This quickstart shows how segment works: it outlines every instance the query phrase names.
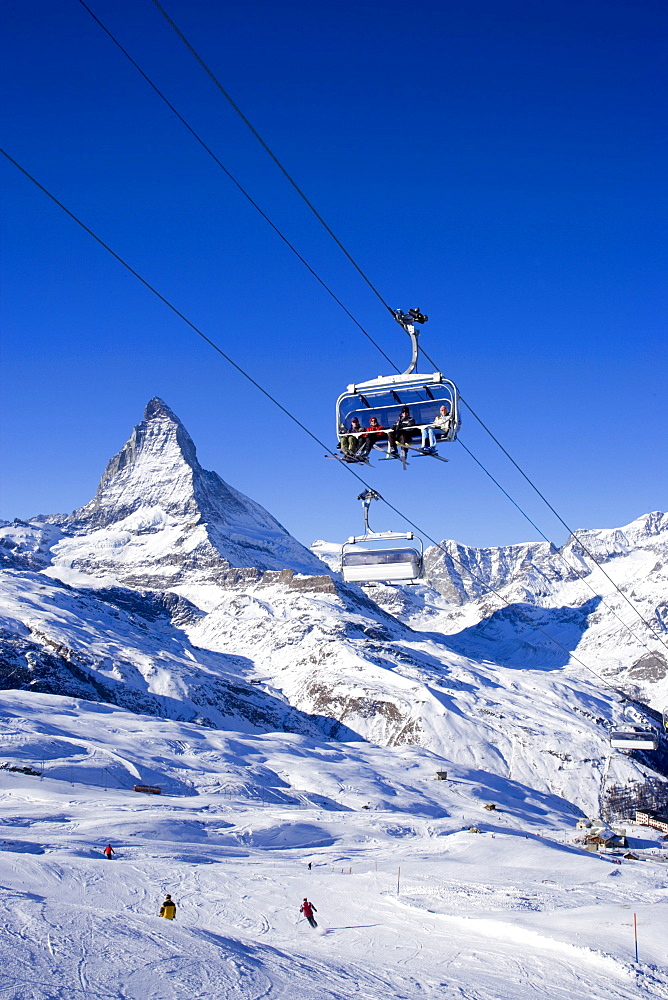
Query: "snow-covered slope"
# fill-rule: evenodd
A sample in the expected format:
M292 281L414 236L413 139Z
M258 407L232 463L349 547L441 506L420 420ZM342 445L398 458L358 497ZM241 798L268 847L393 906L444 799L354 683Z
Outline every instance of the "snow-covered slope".
M631 825L625 829L637 861L586 853L575 825L577 813L560 798L444 760L418 747L384 749L363 744L331 744L295 735L244 735L133 715L113 707L24 692L6 692L0 710L0 761L13 767L33 766L41 776L0 769L0 927L4 944L0 991L11 1000L68 1000L88 996L122 1000L287 1000L296 996L309 1000L509 1000L583 998L590 1000L666 1000L668 993L665 945L667 852L653 831ZM157 913L166 891L177 901L176 921L161 920ZM312 930L299 916L303 896L315 903L318 928ZM143 796L131 790L137 781L162 786L161 796ZM633 914L638 918L639 962L634 961ZM435 770L448 766L448 781L434 781ZM116 850L111 862L101 854L107 842Z
M28 686L33 691L43 691L123 706L137 712L193 721L205 726L255 732L278 730L344 738L355 735L333 719L308 715L292 707L278 691L256 686L254 661L243 656L212 652L189 641L185 628L204 616L191 602L171 592L136 592L120 588L75 590L57 581L29 572L6 571L0 575L0 653L2 657L0 673L6 687Z
M72 514L0 525L0 763L43 771L41 776L0 767L0 885L3 940L12 944L0 975L0 992L18 1000L66 1000L81 995L162 1000L283 998L397 1000L522 1000L526 997L668 998L668 975L659 932L665 909L665 856L656 837L629 826L631 845L645 862L613 865L583 851L573 824L580 815L614 814L612 790L626 788L632 801L666 798L667 752L610 754L608 734L626 707L617 687L644 697L629 706L634 723L657 725L659 717L640 701L659 704L666 678L662 651L630 635L616 616L634 620L614 588L583 560L573 539L563 554L605 598L601 601L549 546L522 545L478 551L446 543L448 554L429 553L432 587L344 586L336 572L337 547L321 541L309 553L260 507L199 466L191 439L165 404L155 399L125 448L110 462L95 499ZM589 532L586 544L647 618L665 629L666 517L657 513L617 532ZM306 892L314 897L323 927L306 939L295 908ZM645 953L633 966L629 905L643 925ZM176 896L180 914L174 926L154 916L165 890ZM502 593L510 607L458 572L455 556ZM130 790L135 782L161 786L164 796L144 799ZM97 850L111 839L120 857L110 865Z

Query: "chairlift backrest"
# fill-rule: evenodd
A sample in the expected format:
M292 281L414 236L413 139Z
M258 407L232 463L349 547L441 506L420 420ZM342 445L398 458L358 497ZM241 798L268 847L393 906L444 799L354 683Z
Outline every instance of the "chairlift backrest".
M423 572L423 548L422 541L411 533L381 532L369 532L362 536L352 536L341 548L341 571L345 582L400 582L413 581L420 578ZM396 545L398 539L413 541L413 545Z

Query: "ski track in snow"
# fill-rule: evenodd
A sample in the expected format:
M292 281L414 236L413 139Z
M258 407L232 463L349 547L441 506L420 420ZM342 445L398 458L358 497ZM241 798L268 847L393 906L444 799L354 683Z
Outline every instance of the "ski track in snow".
M197 742L209 747L199 760L221 776L260 755L265 770L299 748L299 782L307 788L324 764L342 787L357 787L362 762L379 786L385 787L402 759L396 751L358 745L332 759L323 756L324 747L284 733L255 737L209 732L168 720L142 719L112 708L100 728L98 707L81 703L78 714L59 713L61 749L67 756L66 719L78 747L88 751L64 778L56 757L43 778L0 771L0 939L3 943L0 998L18 1000L295 1000L509 1000L587 998L594 1000L668 999L664 927L668 920L667 856L656 843L644 861L617 866L569 845L574 833L557 807L535 816L528 800L523 811L497 787L500 816L485 814L477 783L465 778L439 789L444 807L440 820L429 808L432 781L398 791L394 810L328 809L307 804L259 804L248 770L242 796L224 794L206 771L192 772L191 795L154 798L90 783L89 759L113 749L141 772L142 762L161 738L165 776L184 765ZM72 702L52 696L4 693L36 747L50 713ZM8 712L0 722L0 757L15 748L16 719ZM299 902L305 893L316 903L319 928L313 932L299 916ZM173 924L156 916L165 892L171 892L179 907ZM633 964L632 912L638 912L641 962ZM107 862L100 850L110 839L119 856ZM467 831L472 821L487 831L480 836Z

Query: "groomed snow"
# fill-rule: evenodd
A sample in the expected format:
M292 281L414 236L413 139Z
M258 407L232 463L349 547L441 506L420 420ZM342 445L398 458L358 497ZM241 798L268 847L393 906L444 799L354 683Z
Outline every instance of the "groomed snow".
M3 953L0 995L17 1000L70 1000L85 997L125 1000L252 1000L301 997L305 1000L432 1000L526 1000L668 998L665 928L668 923L668 853L649 829L629 826L630 844L643 860L628 861L590 855L575 843L575 810L565 801L482 771L463 768L416 746L387 749L370 745L317 742L298 735L225 733L56 696L4 692L0 721L0 761L45 770L42 777L0 770L0 880ZM314 931L298 916L304 894L315 902L320 927ZM174 924L156 916L165 891L173 894L179 910ZM136 780L162 785L161 797L131 792ZM638 921L640 963L634 963L633 913ZM109 863L100 851L110 841L118 855ZM439 769L448 770L448 781L433 780Z

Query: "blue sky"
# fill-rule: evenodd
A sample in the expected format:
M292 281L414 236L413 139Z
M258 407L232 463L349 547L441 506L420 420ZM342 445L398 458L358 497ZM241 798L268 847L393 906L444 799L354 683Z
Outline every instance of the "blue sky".
M429 353L572 527L613 527L666 504L666 285L665 6L661 3L429 3L249 4L171 0L167 10L391 305L429 313L422 340ZM76 0L5 6L3 32L4 148L323 439L334 444L334 400L348 383L388 373L386 363L182 127ZM196 442L201 463L269 508L301 541L342 539L360 528L356 482L159 303L10 164L2 162L2 518L70 510L89 500L108 458L121 447L150 397L160 395L180 416ZM88 4L383 348L402 368L410 355L406 339L149 0L91 0ZM479 545L531 540L538 535L456 443L442 449L450 464L415 459L406 473L394 462L363 471L370 484L433 535ZM562 542L566 534L465 410L461 438L550 537ZM398 518L377 511L373 526L402 530Z

